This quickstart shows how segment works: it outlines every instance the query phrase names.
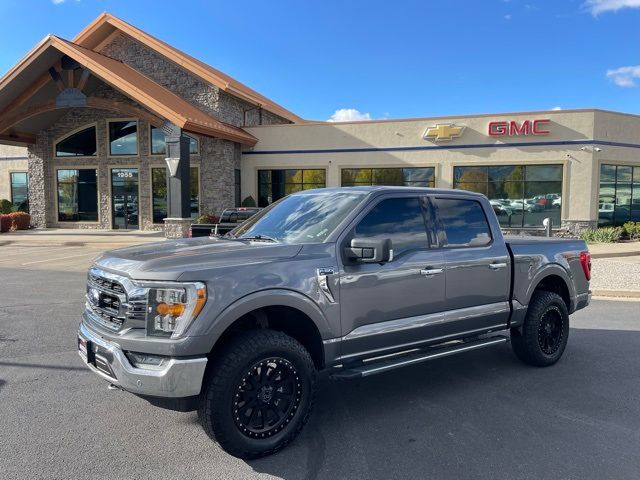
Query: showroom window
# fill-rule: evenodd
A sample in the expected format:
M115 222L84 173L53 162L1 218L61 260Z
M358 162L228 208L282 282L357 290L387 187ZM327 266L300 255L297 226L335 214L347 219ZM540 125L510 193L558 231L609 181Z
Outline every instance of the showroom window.
M152 126L150 129L150 137L151 155L159 155L166 154L166 145L165 136L161 129ZM185 133L184 136L188 137L190 141L190 145L189 149L190 153L194 155L199 154L199 141L194 137L190 135Z
M488 197L502 227L520 228L525 227L541 227L544 218L551 218L554 226L560 226L561 217L563 165L507 165L503 166L488 166L454 167L454 188L472 191L484 194Z
M18 211L27 212L29 211L28 200L28 172L10 172L11 201L14 207Z
M265 207L289 194L309 189L322 188L326 187L326 171L323 169L290 169L286 170L258 170L258 207Z
M138 125L137 121L133 120L126 120L124 121L111 121L108 123L109 129L109 154L113 156L128 155L138 155L138 139L137 135Z
M96 169L65 169L57 171L58 213L58 220L62 222L67 221L98 221L97 180Z
M598 223L602 225L621 225L629 221L640 221L640 166L612 165L602 164L600 171L599 210Z
M152 195L153 223L158 224L164 223L163 219L167 217L168 213L167 206L167 168L164 167L160 168L151 168L152 178ZM196 219L199 215L199 171L198 167L190 167L190 194L191 218Z
M415 168L364 168L342 169L341 176L341 184L343 187L352 186L366 186L377 185L400 186L429 187L434 187L435 183L435 167L417 167Z
M69 157L92 156L96 156L97 149L96 134L96 126L92 126L76 132L55 144L55 153L56 157Z

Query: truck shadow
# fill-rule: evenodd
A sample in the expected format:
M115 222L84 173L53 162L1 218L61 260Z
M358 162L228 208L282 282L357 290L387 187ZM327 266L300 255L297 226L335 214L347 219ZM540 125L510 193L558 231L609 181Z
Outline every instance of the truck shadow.
M574 475L578 478L622 478L619 469L630 473L640 467L640 458L631 454L627 463L595 464L591 459L602 458L602 449L621 452L615 458L623 458L630 445L637 445L637 433L640 429L640 408L635 400L640 396L638 346L640 342L640 332L572 329L570 343L563 359L550 369L524 366L513 355L507 345L405 368L360 380L341 382L322 379L316 409L303 433L292 445L276 455L248 462L255 471L286 479L364 478L371 479L426 478L563 478Z

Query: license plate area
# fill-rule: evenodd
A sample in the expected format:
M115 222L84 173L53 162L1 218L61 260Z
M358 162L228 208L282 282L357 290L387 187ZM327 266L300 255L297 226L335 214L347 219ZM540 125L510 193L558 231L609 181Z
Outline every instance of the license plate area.
M81 356L86 363L95 364L95 356L94 356L91 342L79 336L78 339L78 350Z

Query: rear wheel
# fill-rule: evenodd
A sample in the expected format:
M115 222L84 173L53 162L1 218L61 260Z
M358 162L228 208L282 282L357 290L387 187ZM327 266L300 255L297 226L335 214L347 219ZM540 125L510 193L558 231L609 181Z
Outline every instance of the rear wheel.
M297 341L281 332L270 330L254 330L239 335L226 346L213 368L202 395L199 415L202 425L209 436L217 441L229 453L240 458L253 458L273 453L284 447L296 437L308 420L313 404L316 388L316 373L314 364L307 350Z
M520 330L515 328L511 329L511 342L514 352L519 359L527 364L537 366L548 366L557 362L563 354L568 340L569 330L569 317L567 307L562 298L556 293L544 291L536 291L533 296L529 305L523 326Z

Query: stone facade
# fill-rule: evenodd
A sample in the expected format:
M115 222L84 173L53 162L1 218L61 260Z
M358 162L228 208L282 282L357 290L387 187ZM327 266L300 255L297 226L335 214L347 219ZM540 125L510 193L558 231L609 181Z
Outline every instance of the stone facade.
M134 156L109 156L108 121L129 118L116 111L108 111L85 108L68 109L53 125L37 134L35 144L28 148L28 166L30 178L30 206L34 226L41 227L112 229L111 168L137 168L139 184L139 228L146 230L162 230L163 224L153 224L151 186L151 167L166 167L163 155L151 155L150 150L150 126L146 121L138 119L138 154ZM228 124L236 126L266 124L291 123L285 119L260 109L205 82L124 34L120 34L102 48L101 53L126 63L205 112ZM226 140L194 135L199 141L199 153L191 156L191 166L199 167L199 210L201 214L220 214L222 209L235 206L235 170L240 168L241 149L239 144ZM57 212L57 170L64 168L84 168L97 169L99 215L97 222L59 222ZM77 157L55 158L54 153L55 143L77 130L95 124L97 132L97 155L93 157ZM103 85L91 95L141 107L109 86Z

